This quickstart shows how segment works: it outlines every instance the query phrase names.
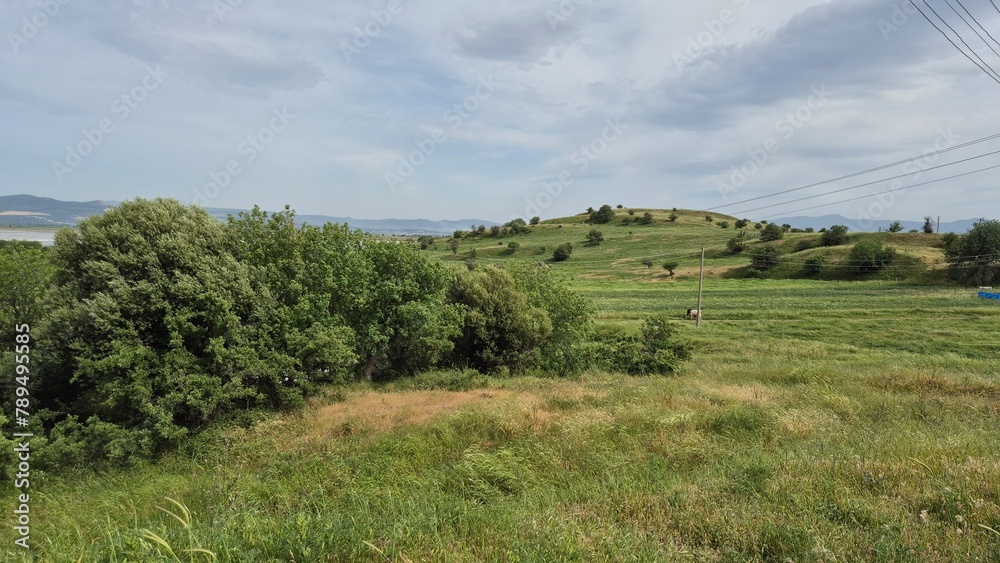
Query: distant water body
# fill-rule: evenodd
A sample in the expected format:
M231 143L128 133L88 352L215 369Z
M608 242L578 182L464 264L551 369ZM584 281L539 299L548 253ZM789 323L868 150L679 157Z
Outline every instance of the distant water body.
M37 231L9 229L0 229L0 240L10 240L33 241L41 242L44 246L53 246L55 231Z

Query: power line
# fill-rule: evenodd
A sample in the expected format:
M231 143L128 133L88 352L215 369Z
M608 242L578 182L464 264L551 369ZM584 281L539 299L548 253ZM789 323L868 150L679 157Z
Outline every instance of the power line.
M732 215L742 215L750 212L762 210L825 196L833 194L856 189L925 172L959 164L993 155L1000 154L1000 150L928 168L891 177L864 183L808 196L779 203L771 204L736 212Z
M846 179L859 176L897 166L903 164L935 156L984 142L1000 138L1000 133L996 134L943 149L898 161L893 163L879 166L865 170L818 182L761 196L751 198L706 209L706 211L713 211L728 207L742 204L773 197L827 184Z
M989 70L981 64L977 62L952 40L950 36L931 20L923 10L917 4L916 0L909 1L933 27L940 33L960 52L996 82L1000 85L1000 80L993 74L991 66ZM964 44L965 42L961 35L956 32L925 0L922 0L927 7L947 26L955 33ZM974 55L979 58L977 54L973 51Z
M997 41L988 30L980 23L976 17L972 15L970 11L964 5L961 0L955 0L969 16L993 41L995 43L1000 47L1000 42ZM996 53L996 51L993 52ZM1000 54L997 55L1000 56Z
M953 179L978 173L993 169L1000 168L1000 165L995 165L977 170L956 175L902 187L887 191L868 195L845 199L834 202L826 203L810 207L789 211L782 212L781 215L792 214L847 202L874 197L913 188ZM775 214L765 217L765 219L778 216Z
M950 0L945 0L946 3L952 10L987 46L998 58L1000 55L978 30L975 29L972 25L953 5ZM975 17L964 7L959 0L956 0L962 8L977 25L985 31L985 29Z

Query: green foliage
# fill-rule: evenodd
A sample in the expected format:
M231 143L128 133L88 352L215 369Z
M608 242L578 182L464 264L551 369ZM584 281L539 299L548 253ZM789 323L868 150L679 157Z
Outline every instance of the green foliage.
M417 242L418 245L421 250L425 250L430 246L434 245L435 241L434 237L425 235L418 237Z
M727 229L731 226L729 222L724 220L718 223L719 227L723 229Z
M935 230L933 219L932 217L926 215L925 220L923 227L923 232L926 234L934 234Z
M604 241L604 236L602 232L593 228L588 234L586 238L587 244L590 246L595 246L600 245L600 243Z
M888 266L896 256L895 250L885 246L872 239L864 239L855 244L849 255L852 267L858 271L865 273L874 273Z
M825 255L819 255L806 260L804 264L806 272L810 274L819 274L826 270L827 258Z
M596 224L606 224L611 222L615 216L615 211L610 205L606 204L601 206L599 210L589 212L589 222Z
M674 373L691 354L689 346L675 338L676 332L670 319L664 315L654 315L645 319L639 336L616 332L597 332L592 348L593 360L596 365L606 370L634 375L661 375Z
M822 234L820 238L821 245L826 246L836 246L843 245L847 240L848 227L843 225L834 225L824 232Z
M458 238L450 238L447 243L453 254L457 254L458 250L460 246L460 242Z
M646 225L651 225L653 222L653 217L651 213L645 212L642 217L641 217L635 221L637 224Z
M750 223L751 222L747 219L740 219L735 222L735 227L738 229L743 229L747 227Z
M668 271L669 277L673 277L677 268L679 267L679 263L675 261L668 261L663 264L663 268Z
M627 212L629 216L634 216L636 212L634 209L629 209Z
M4 288L0 294L0 335L13 334L13 326L21 324L34 325L44 314L42 299L53 280L54 270L45 251L39 245L7 244L0 247L0 288Z
M764 242L769 242L779 240L784 237L784 230L779 225L772 223L768 223L763 229L760 235L760 240Z
M460 331L455 340L452 358L456 366L472 368L485 373L509 372L520 373L538 358L539 349L552 332L552 323L544 309L532 306L525 294L519 290L513 277L509 272L493 267L485 267L474 271L454 274L448 292L448 303L457 306L460 318Z
M57 421L55 434L114 435L113 440L91 439L111 459L119 459L124 451L148 453L170 444L234 408L298 404L302 394L293 377L294 360L278 351L269 329L275 308L273 299L251 269L232 256L223 226L201 208L187 207L173 200L129 201L80 223L79 232L60 230L52 251L56 274L53 311L39 330L39 401L57 413L80 418Z
M678 213L671 213L668 218L670 222L676 222L679 217L677 214Z
M707 222L713 222L714 220L713 216L711 215L707 215L706 214L705 219Z
M513 251L516 250L521 246L519 242L513 241L507 244L508 248L509 249Z
M777 248L768 245L756 248L750 252L751 268L755 270L763 271L767 271L776 267L780 262L781 253Z
M583 369L586 363L582 346L592 328L592 320L596 311L588 300L561 281L551 269L526 264L510 263L505 265L505 269L513 278L519 291L525 295L529 305L545 311L552 326L552 331L539 350L539 358L531 367L537 370L562 375L577 373Z
M902 232L904 228L899 221L893 221L888 228L888 232L893 233L897 233Z
M952 278L966 285L977 286L985 286L1000 284L1000 221L983 219L976 222L972 228L964 235L944 235L942 238L945 245L945 256L950 266L949 273Z
M540 222L540 217L536 216L535 216L531 218L529 223L531 226L535 226L539 224Z
M738 234L727 242L727 248L729 252L736 254L743 252L747 246L745 239L745 231L740 231Z
M560 245L555 249L553 253L552 260L556 262L560 262L568 260L572 254L573 246L569 241L565 243Z

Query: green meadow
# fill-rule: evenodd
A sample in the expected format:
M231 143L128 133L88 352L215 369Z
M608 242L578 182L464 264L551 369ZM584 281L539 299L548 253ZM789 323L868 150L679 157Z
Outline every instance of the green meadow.
M939 236L919 234L853 234L845 247L818 248L818 234L789 234L779 242L787 261L766 280L743 276L748 259L724 250L736 231L705 219L705 212L679 211L677 221L667 221L670 211L636 210L654 214L654 225L586 225L582 216L542 222L527 236L462 240L456 253L440 238L426 252L456 267L507 261L548 262L559 243L575 244L570 260L547 265L595 304L598 325L636 329L647 314L665 312L675 317L680 335L693 345L693 358L671 377L637 377L589 371L577 377L490 378L471 372L436 372L383 385L361 383L329 388L299 411L254 415L210 430L159 460L96 474L72 469L32 475L30 555L14 545L12 526L3 526L0 559L11 561L832 561L999 561L1000 550L1000 302L977 299L975 290L946 283ZM863 276L836 266L861 237L876 238L900 252L893 264L881 273ZM707 254L701 328L683 317L696 304L701 247ZM831 270L812 276L801 269L807 258L826 252ZM15 501L10 484L3 491L6 522L11 522ZM603 231L605 242L588 248L585 235L594 228ZM674 277L662 267L665 261L679 262Z

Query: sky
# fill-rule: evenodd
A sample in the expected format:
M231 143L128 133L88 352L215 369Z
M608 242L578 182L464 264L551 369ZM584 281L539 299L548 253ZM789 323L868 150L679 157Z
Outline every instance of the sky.
M904 0L724 0L681 3L661 0L354 1L234 0L101 2L88 0L0 0L0 115L0 196L24 193L72 201L167 197L210 207L279 209L288 204L300 213L362 218L480 219L502 222L515 218L568 216L605 203L630 207L704 209L756 219L792 215L841 214L853 220L917 220L939 214L944 221L999 215L998 169L919 185L1000 164L997 154L931 171L931 167L1000 150L1000 138L862 176L775 196L780 192L1000 134L999 85L955 48ZM965 0L964 4L995 37L1000 37L1000 12L987 0ZM965 29L965 35L987 63L1000 70L1000 58ZM919 174L831 194L835 190L911 172ZM942 0L927 0L949 17Z

